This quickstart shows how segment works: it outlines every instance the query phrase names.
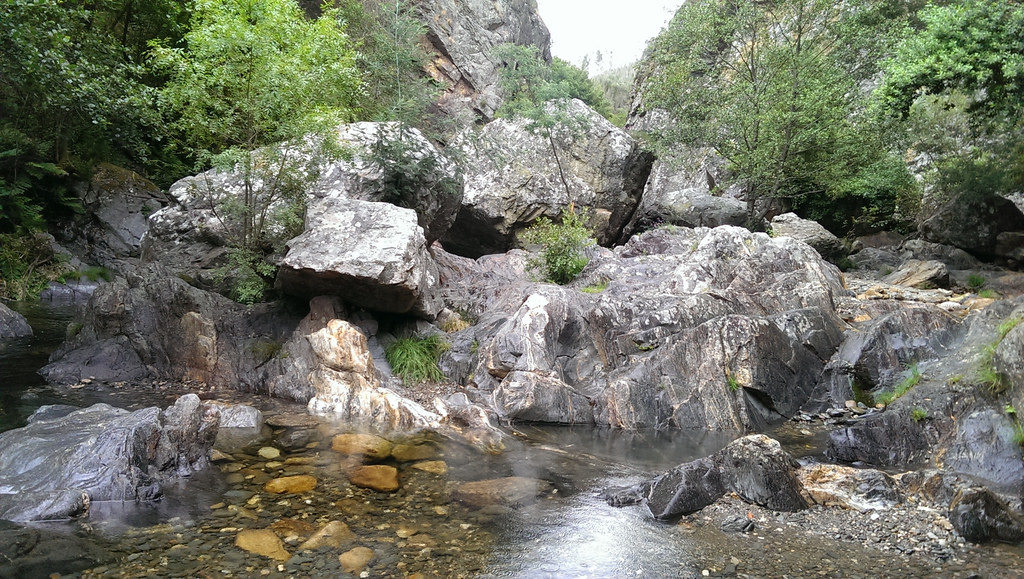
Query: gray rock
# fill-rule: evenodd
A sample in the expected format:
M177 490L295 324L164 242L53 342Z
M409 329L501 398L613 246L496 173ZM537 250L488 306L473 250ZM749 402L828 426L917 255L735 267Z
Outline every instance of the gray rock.
M0 521L0 560L5 561L0 567L0 579L18 579L26 577L44 577L51 574L68 575L113 561L114 557L97 539L38 528L20 526L7 521Z
M797 511L808 506L801 493L801 484L795 475L797 464L793 457L784 451L778 442L764 435L751 435L732 442L722 450L708 457L681 465L651 481L648 493L642 502L655 519L670 519L697 511L709 505L728 492L734 492L744 500L777 511Z
M416 4L421 19L427 28L427 39L431 44L435 56L427 66L427 73L446 89L439 103L442 109L457 117L463 109L486 119L491 118L501 103L499 92L499 72L502 62L492 53L495 47L508 43L538 47L542 56L550 62L550 34L538 13L536 3L529 0L425 0Z
M902 262L901 257L894 251L869 247L867 247L848 257L857 270L868 270L883 273L890 273L898 267Z
M479 129L468 129L461 134L456 144L464 153L465 195L455 224L442 243L449 252L473 257L507 251L516 243L518 233L543 215L556 220L571 205L588 212L599 243L609 244L618 240L639 201L654 158L628 135L577 99L561 103L548 103L549 107L565 107L571 123L553 128L551 140L527 130L528 120L499 119ZM552 141L557 151L552 151Z
M281 263L276 285L286 293L308 299L320 295L336 295L357 306L388 313L408 313L433 318L443 308L437 293L438 274L414 211L383 203L329 197L313 201L307 209L306 232L288 242L288 251Z
M101 286L91 298L82 320L83 329L59 348L40 372L51 383L69 384L87 378L109 382L145 379L192 380L215 386L254 391L262 387L267 378L277 374L280 360L275 356L287 335L297 325L298 317L279 305L242 306L222 296L192 287L160 266L148 265Z
M801 467L797 475L806 494L817 504L861 511L890 509L902 500L895 480L886 473L872 469L859 469L829 464L812 464Z
M240 404L233 404L217 401L208 401L205 403L217 409L220 417L219 424L220 428L240 428L253 429L260 428L264 425L264 420L262 412L251 406Z
M1014 258L1013 248L999 242L1000 235L1006 233L1024 233L1024 214L1011 200L995 195L960 195L932 207L926 207L924 212L927 216L919 223L918 230L924 240L957 247L983 258Z
M948 269L944 263L937 261L921 261L912 259L905 262L895 271L884 279L885 283L924 289L948 288L950 279Z
M973 489L962 493L953 500L949 507L948 518L959 534L969 541L976 543L984 543L994 541L1017 544L1024 540L1024 518L991 492L985 489Z
M951 269L970 269L979 268L983 265L978 259L961 249L947 245L933 243L920 239L910 239L899 245L899 252L904 260L914 259L922 261L937 261L941 262Z
M0 303L0 339L6 339L27 337L33 334L32 328L24 317L18 313L10 309L2 303Z
M69 246L89 262L109 267L115 266L118 259L139 256L142 238L148 227L146 218L168 204L168 199L155 184L134 172L108 163L101 163L94 170L91 180L79 188L83 213L75 219L69 230L63 234L68 237Z
M942 461L945 468L953 472L977 477L991 482L994 488L1018 492L1024 488L1024 458L1020 444L1014 440L1015 431L1013 421L999 410L988 408L975 411L957 421L957 427L944 455Z
M35 410L25 421L30 424L36 421L41 421L60 419L75 411L80 410L80 407L60 404L54 405L44 405Z
M771 227L773 236L788 236L808 244L826 259L835 260L845 256L847 252L838 238L815 221L800 218L795 213L786 213L772 218Z
M0 518L16 521L43 520L77 514L95 500L148 500L160 496L160 482L186 476L205 468L217 431L217 411L205 405L193 394L182 397L164 412L155 407L132 412L98 404L53 420L37 420L25 427L0 433L0 469L5 475L0 484ZM25 501L26 496L39 497L44 500ZM89 498L82 501L82 492Z

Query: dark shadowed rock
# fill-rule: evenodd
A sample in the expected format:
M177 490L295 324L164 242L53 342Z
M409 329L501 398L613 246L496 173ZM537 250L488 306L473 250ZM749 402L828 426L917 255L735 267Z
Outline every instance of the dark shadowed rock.
M587 212L599 243L608 244L617 241L640 199L653 159L635 140L577 99L566 103L567 113L579 127L559 126L552 130L552 139L531 132L525 119L499 119L479 129L468 129L460 135L457 145L465 156L465 193L456 223L442 242L449 252L474 257L507 251L516 244L518 233L542 216L557 220L570 205ZM558 152L552 152L552 141Z
M994 257L1013 258L1013 250L1017 249L1000 242L1000 234L1024 232L1024 214L1012 201L997 195L987 195L965 194L953 198L932 209L929 216L922 220L918 228L921 235L926 241L954 246L981 257Z
M189 475L208 466L208 457L218 430L218 413L204 404L193 394L188 394L164 411L152 408L131 412L100 403L53 420L37 420L25 427L0 433L0 471L5 475L0 482L0 518L17 521L61 518L82 513L90 500L149 500L160 496L160 481ZM28 495L41 500L24 501Z
M960 493L949 506L948 517L957 532L967 540L976 543L996 541L1016 544L1024 540L1024 517L1014 511L1003 501L988 490L975 488Z
M0 339L5 339L26 337L32 335L32 329L25 318L18 313L10 309L2 303L0 303Z
M711 456L681 465L652 481L643 503L656 519L670 519L697 511L711 504L728 492L735 492L742 500L780 511L794 511L806 508L807 504L801 492L801 485L795 474L798 465L791 455L785 452L777 441L763 435L751 435L735 441Z
M1003 412L992 408L975 411L957 421L956 430L942 458L943 466L953 472L971 475L991 482L995 488L1020 491L1024 486L1024 456L1020 445L1015 439L1014 421Z
M0 559L3 563L0 567L0 579L19 579L27 577L45 577L51 574L63 575L71 574L107 563L114 558L98 540L69 534L22 526L6 521L0 520Z
M908 465L920 462L929 456L932 441L921 424L910 419L907 413L887 412L866 417L850 427L839 428L830 432L829 439L825 453L829 459L847 463L859 462L879 466L887 466Z

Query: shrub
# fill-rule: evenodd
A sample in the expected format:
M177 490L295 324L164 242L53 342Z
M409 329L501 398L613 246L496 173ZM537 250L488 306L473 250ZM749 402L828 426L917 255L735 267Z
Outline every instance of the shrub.
M986 283L986 279L982 276L977 274L970 274L967 278L967 285L969 289L976 292L980 290L984 287Z
M585 214L576 212L571 206L562 216L562 222L557 224L546 218L542 218L522 233L522 238L526 243L542 246L541 257L531 259L528 265L531 269L539 270L544 281L564 285L573 281L586 266L589 261L582 251L596 243L591 229L585 225L586 218Z
M36 298L47 286L50 282L60 279L68 270L65 257L54 252L48 237L41 233L28 233L24 234L0 234L0 297L18 300Z
M449 344L436 335L423 338L411 337L400 338L386 348L385 357L395 374L404 381L411 382L443 381L445 377L438 366L439 356L450 348Z
M876 399L879 402L888 405L908 392L912 388L918 384L922 378L921 374L916 363L909 366L908 371L908 375L895 386L892 391L886 392L879 395Z
M998 293L993 290L989 289L984 289L977 293L980 298L989 299L998 299L1001 297Z

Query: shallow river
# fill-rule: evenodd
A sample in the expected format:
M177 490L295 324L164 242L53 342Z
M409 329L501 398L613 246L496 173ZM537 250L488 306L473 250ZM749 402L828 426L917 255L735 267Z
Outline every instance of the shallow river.
M638 507L612 508L597 496L604 489L636 483L680 463L708 455L730 442L737 434L712 432L627 432L604 429L519 426L512 430L507 451L497 456L485 455L453 442L429 438L409 441L431 449L433 460L444 460L444 472L421 470L422 462L390 463L399 468L401 488L395 493L381 493L349 484L344 463L329 447L331 437L345 426L324 422L280 456L267 459L258 453L288 431L224 432L217 445L227 453L207 472L166 490L164 500L151 504L94 503L88 520L48 525L71 532L89 532L108 540L116 562L85 572L91 576L343 576L337 555L355 546L369 547L375 554L361 576L629 577L750 576L1014 576L1024 571L1024 554L1019 547L979 547L957 544L954 557L942 560L913 549L890 550L883 541L854 539L843 526L866 525L879 518L820 509L789 518L729 499L673 524L654 522ZM99 401L128 408L170 404L179 393L171 388L90 385L76 389L51 389L35 373L64 335L71 308L19 305L36 329L35 338L9 344L0 352L0 430L16 427L39 405L60 402L84 406ZM545 481L538 498L511 504L473 505L454 499L462 482L514 476ZM292 558L284 563L242 551L233 542L243 529L274 529ZM343 521L353 533L344 545L302 552L297 545L329 521ZM264 483L276 477L312 474L319 483L314 491L287 496L266 493ZM817 455L821 438L799 435L790 427L774 433L796 456ZM301 407L235 393L204 393L200 396L249 402L272 415L300 411ZM722 532L722 519L738 514L758 522L758 530L749 534ZM894 534L903 519L893 518Z

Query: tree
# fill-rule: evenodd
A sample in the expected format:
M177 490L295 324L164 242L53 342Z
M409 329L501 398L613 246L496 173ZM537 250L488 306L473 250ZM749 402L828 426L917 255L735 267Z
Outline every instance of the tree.
M258 300L274 272L264 257L281 250L291 228L280 226L282 221L300 224L304 198L303 183L311 179L316 157L330 152L330 129L351 119L361 94L360 74L355 64L356 56L337 9L325 9L320 17L309 21L294 0L197 0L183 47L155 46L153 53L155 69L170 78L160 92L160 107L179 144L195 154L197 170L210 166L240 173L243 192L239 199L211 189L201 191L212 203L234 251L231 261L244 301ZM308 148L315 144L324 147L312 153Z
M1018 2L987 0L961 0L944 6L929 5L920 12L921 28L900 42L894 55L884 63L885 78L875 95L880 112L898 121L906 121L911 148L925 155L935 169L939 188L947 193L990 194L1024 189L1024 28L1024 7Z
M668 110L673 123L653 140L662 151L681 145L710 148L727 161L729 170L744 186L750 225L755 225L781 205L811 203L826 206L839 195L850 196L858 174L867 170L877 177L888 171L870 171L870 167L894 166L887 151L860 120L863 92L858 83L872 74L874 66L854 66L872 57L885 30L869 30L862 25L882 4L853 1L838 3L826 0L774 0L752 3L729 0L706 0L684 3L665 32L652 43L643 94L646 107ZM908 180L901 178L888 189L880 213L891 212ZM853 227L862 214L836 218L844 227ZM853 205L872 203L867 195ZM836 187L840 181L849 187Z

